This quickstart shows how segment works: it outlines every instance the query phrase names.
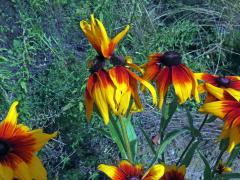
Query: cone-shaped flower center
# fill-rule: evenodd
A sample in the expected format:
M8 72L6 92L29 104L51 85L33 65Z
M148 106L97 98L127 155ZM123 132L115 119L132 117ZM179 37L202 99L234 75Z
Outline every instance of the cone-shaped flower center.
M140 178L136 177L128 177L127 180L140 180Z
M3 156L4 156L9 152L10 148L9 144L5 142L0 140L0 157Z
M229 81L231 80L225 77L219 77L216 79L216 84L217 82L218 86L222 86L226 88L229 87L231 81Z
M122 65L120 66L124 66L126 63L124 57L120 56L115 56L117 55L113 54L110 59L110 63L115 66Z
M90 73L93 73L99 71L99 70L104 68L105 62L104 57L102 56L96 56L95 60L91 68L89 69Z
M217 172L220 174L222 174L224 171L224 166L221 164L219 164L217 168Z
M166 66L176 66L180 64L181 64L181 62L182 58L180 54L174 51L168 51L164 53L162 59L161 63Z

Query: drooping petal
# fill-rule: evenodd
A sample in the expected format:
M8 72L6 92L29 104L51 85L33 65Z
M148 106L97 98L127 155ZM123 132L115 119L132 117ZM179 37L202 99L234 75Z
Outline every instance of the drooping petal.
M163 165L159 164L152 166L145 174L142 179L143 180L158 180L163 176L165 169Z
M147 81L151 81L151 80L155 79L160 70L159 63L159 59L158 61L159 56L162 56L159 54L155 55L151 55L149 59L150 59L149 62L147 62L144 66L145 71L143 77L143 79Z
M180 64L182 65L178 65L184 70L185 70L185 71L192 80L192 90L191 94L193 95L196 102L199 103L200 101L198 90L198 83L196 78L195 77L193 72L188 67L183 64Z
M162 68L157 77L156 78L156 82L158 90L159 98L159 103L158 105L161 110L164 100L165 96L167 92L169 86L171 82L171 69L166 67L167 68Z
M106 93L102 92L101 84L100 82L96 82L96 83L93 89L93 97L94 101L97 106L100 113L103 118L105 124L108 124L109 120L109 111L108 104L105 98L105 94Z
M93 110L93 106L94 102L88 91L86 89L84 96L86 111L86 115L88 122L91 118L91 117Z
M103 164L101 164L98 166L98 170L101 171L107 175L110 179L115 180L125 180L126 178L125 174L118 168L117 167Z
M0 163L0 179L5 180L12 180L13 178L13 170L9 167Z
M30 132L32 132L32 135L35 141L34 148L35 152L39 151L49 140L57 136L57 132L55 132L51 134L49 134L43 133L43 130L41 129L37 129Z
M231 128L230 132L230 136L228 150L227 148L228 153L231 153L235 146L240 143L240 131L239 127L235 127Z
M138 81L149 90L152 96L152 100L154 105L158 104L157 103L157 97L156 92L153 86L149 83L143 79L139 77L139 76L127 69L126 69L131 77L137 80Z
M122 66L115 66L115 67L110 69L109 72L110 77L113 83L116 87L115 99L117 104L119 104L121 99L122 99L123 94L125 94L129 89L129 75L127 70L126 72L126 68Z
M43 166L42 162L41 161L38 157L34 156L33 156L29 164L28 163L29 170L30 168L30 173L32 178L38 180L47 180L47 174L46 170Z
M189 77L187 73L180 67L182 66L172 66L172 83L174 87L176 95L178 96L179 100L179 104L183 104L188 98L191 98L191 94L193 86L193 83L191 77Z
M130 82L129 80L131 91L131 93L135 103L137 109L143 109L143 106L140 100L140 98L138 94L138 85L137 80L133 78L130 76L129 78Z
M129 107L131 95L131 91L129 87L129 90L122 95L121 98L120 102L117 106L117 115L122 115L123 117L126 113Z
M208 92L219 100L223 100L225 99L225 95L224 90L225 89L219 88L208 83L205 83L205 87Z

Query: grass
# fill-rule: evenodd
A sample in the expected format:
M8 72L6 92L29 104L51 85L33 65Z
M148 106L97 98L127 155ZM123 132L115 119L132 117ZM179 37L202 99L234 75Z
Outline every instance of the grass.
M126 25L131 24L131 30L119 45L117 50L118 54L134 56L134 63L141 64L146 62L146 57L151 53L169 50L176 50L183 54L184 62L196 72L205 71L222 74L227 73L234 74L239 72L238 64L239 60L239 11L240 4L234 1L215 1L192 3L196 1L154 0L156 1L144 0L119 1L101 0L78 1L74 0L55 0L51 1L35 0L24 1L16 0L1 2L0 9L0 62L1 66L0 73L0 105L0 109L4 116L11 102L16 99L20 101L20 121L25 123L34 128L39 127L44 127L45 131L50 132L57 130L60 132L59 138L46 146L40 154L49 172L49 179L88 179L96 179L100 177L96 172L96 166L101 162L115 162L117 154L115 147L108 138L103 136L105 129L99 117L95 114L91 123L86 123L83 95L87 78L89 74L86 68L86 61L96 55L79 28L79 21L83 19L89 20L89 15L93 13L103 21L109 33L112 37Z

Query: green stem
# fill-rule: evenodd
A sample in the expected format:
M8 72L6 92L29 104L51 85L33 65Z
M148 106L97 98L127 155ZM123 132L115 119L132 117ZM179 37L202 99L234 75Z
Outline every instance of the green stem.
M128 158L130 162L133 162L132 153L130 144L129 139L127 133L126 127L124 121L123 123L123 119L120 115L119 118L119 119L123 135L124 143L127 153Z
M191 146L194 141L195 141L196 137L192 137L191 141L189 142L187 146L184 150L179 159L177 163L177 165L179 165L185 155ZM207 120L208 116L208 114L206 114L203 121L198 130L200 131L198 132L200 132Z
M218 165L226 149L224 150L222 150L218 156L216 161L213 167L213 173L215 173Z

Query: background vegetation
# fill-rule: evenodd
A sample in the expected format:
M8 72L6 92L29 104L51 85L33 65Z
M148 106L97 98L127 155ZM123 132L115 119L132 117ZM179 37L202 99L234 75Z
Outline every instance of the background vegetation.
M201 71L222 74L236 74L240 72L239 68L240 60L239 56L240 50L239 15L240 2L233 0L220 0L212 1L200 0L196 1L188 0L92 0L85 1L75 0L1 0L0 7L0 92L0 109L4 117L11 102L16 99L20 101L20 120L33 128L42 127L48 132L59 130L60 136L45 147L40 154L49 173L49 179L101 179L101 175L96 172L96 167L100 162L115 163L118 156L116 149L109 138L103 135L105 130L102 120L95 114L90 124L86 123L83 95L87 78L89 74L86 68L86 62L96 54L79 28L79 20L88 19L91 13L102 20L111 36L113 36L127 24L131 24L131 30L120 44L117 53L134 56L134 63L141 64L146 62L146 58L150 53L171 50L179 51L183 56L184 62L196 72ZM160 115L157 109L153 109L148 105L146 100L146 111L135 116L136 125L142 119L141 126L147 129L152 125L158 124ZM172 128L183 125L175 119ZM154 113L155 117L149 118L147 113ZM210 140L215 140L216 136L210 136ZM141 147L144 156L146 148ZM142 138L141 131L138 138ZM149 134L154 133L152 129ZM191 177L191 171L188 176Z

